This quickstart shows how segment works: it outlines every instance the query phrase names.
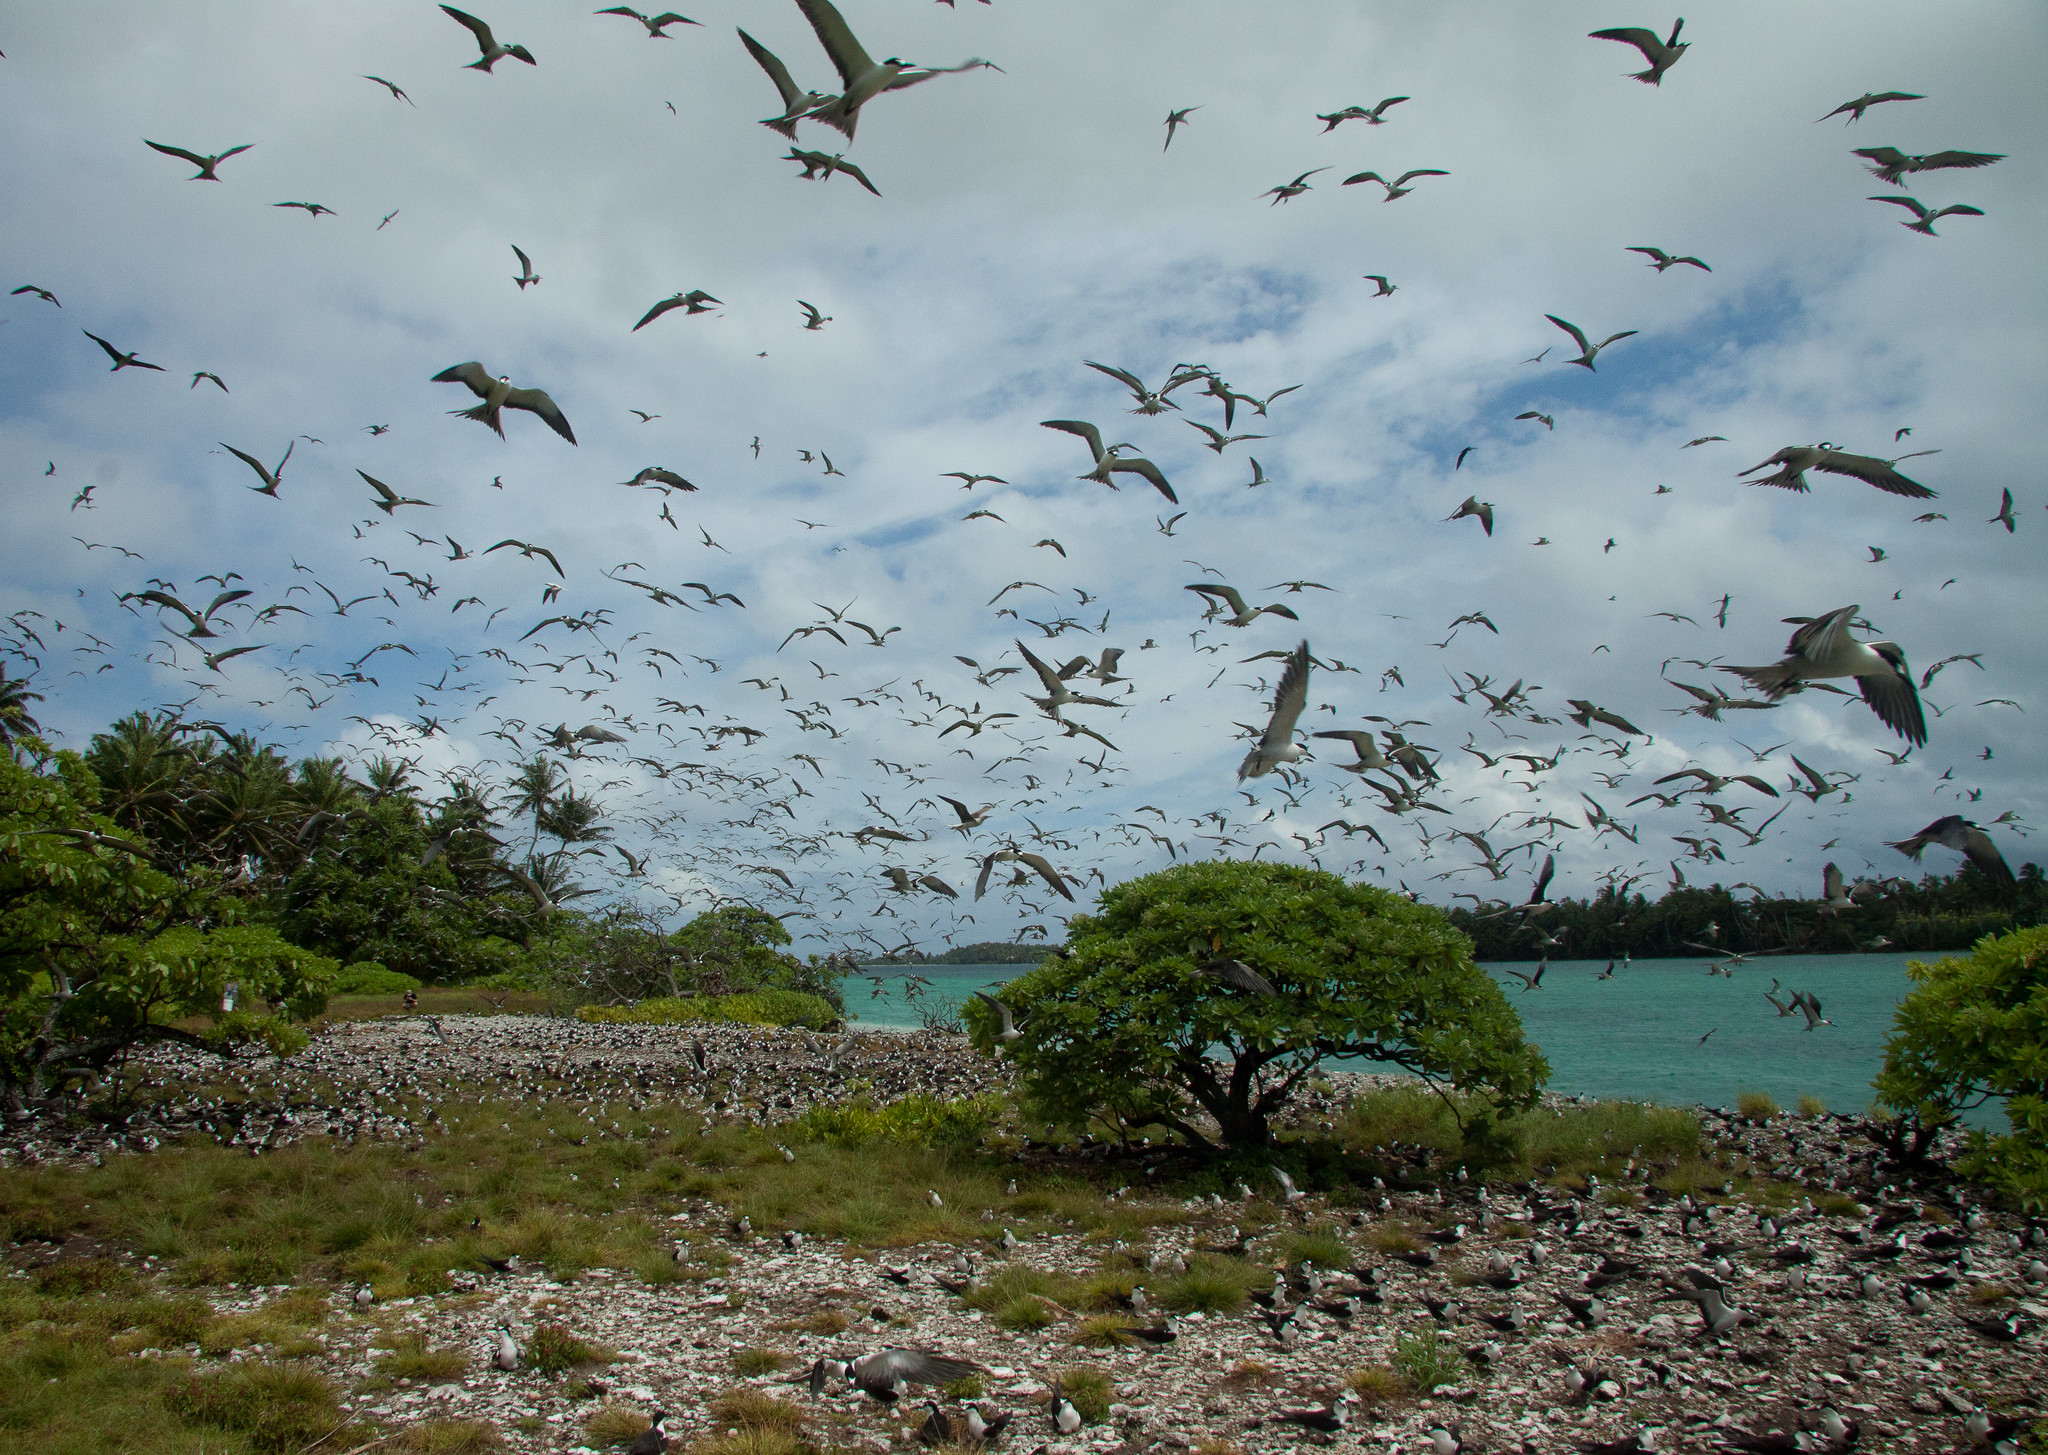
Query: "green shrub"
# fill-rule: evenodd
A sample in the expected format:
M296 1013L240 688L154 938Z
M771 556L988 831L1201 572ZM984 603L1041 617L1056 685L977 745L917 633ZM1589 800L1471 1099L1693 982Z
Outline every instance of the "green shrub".
M408 974L392 971L375 961L361 961L342 967L332 986L332 993L339 995L388 995L401 994L408 990L418 990L423 982Z
M1003 1112L1002 1098L994 1093L951 1101L918 1093L878 1106L861 1099L837 1104L815 1104L789 1125L793 1138L853 1147L884 1143L946 1149L972 1147Z
M700 1021L825 1029L841 1020L839 1014L824 997L786 990L763 990L719 996L683 997L661 997L641 1001L632 1006L580 1006L576 1012L579 1019L592 1023L679 1024Z
M2002 1102L2010 1131L2000 1134L1973 1129L1958 1167L1968 1175L1984 1178L2033 1211L2048 1206L2048 927L2034 927L1979 941L1969 956L1907 966L1915 987L1896 1008L1884 1064L1874 1083L1879 1104L1895 1113L1887 1132L1895 1151L1911 1156L1923 1154L1937 1132L1953 1124L1961 1110L1988 1100Z
M1204 1152L1267 1146L1284 1097L1256 1087L1306 1075L1330 1057L1360 1056L1437 1078L1504 1110L1531 1106L1549 1069L1494 980L1472 962L1471 944L1434 908L1321 871L1251 862L1203 862L1141 876L1103 892L1097 913L1069 921L1067 958L1047 961L1006 988L1023 1037L1010 1046L1032 1112L1057 1126L1080 1127L1100 1116L1167 1129ZM1278 989L1271 996L1226 985L1201 969L1217 958L1241 960ZM963 1008L970 1033L984 1050L992 1047L993 1013L977 1000Z
M1397 1335L1391 1359L1392 1367L1418 1391L1426 1395L1438 1387L1456 1382L1464 1372L1464 1365L1457 1349L1449 1341L1441 1339L1434 1327Z

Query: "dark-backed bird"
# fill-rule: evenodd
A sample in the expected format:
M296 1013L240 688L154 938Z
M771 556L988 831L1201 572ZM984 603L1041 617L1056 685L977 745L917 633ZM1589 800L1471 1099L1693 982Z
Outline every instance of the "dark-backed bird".
M1238 781L1263 776L1281 765L1298 762L1307 755L1306 750L1293 742L1295 726L1305 706L1311 667L1311 657L1308 642L1304 639L1289 657L1276 690L1269 720L1259 739L1243 760L1238 771Z
M392 515L399 506L409 505L431 507L433 503L422 500L402 497L381 481L358 469L358 475L378 493L378 498L371 503L388 515Z
M796 133L796 123L819 105L835 99L824 93L802 90L796 86L787 68L773 53L768 51L742 29L738 33L748 51L774 84L783 102L783 113L777 117L765 119L759 123L794 141Z
M1847 125L1859 121L1867 109L1874 105L1897 101L1925 99L1922 94L1889 91L1881 93L1868 93L1840 105L1817 121L1824 121L1845 112L1850 113Z
M1309 170L1299 175L1292 181L1275 187L1258 196L1270 196L1275 200L1269 205L1276 206L1283 202L1289 201L1311 189L1306 179L1330 168L1326 166Z
M1915 156L1905 154L1893 147L1854 149L1853 154L1871 162L1870 173L1890 185L1900 185L1905 175L1923 171L1945 169L1972 169L1990 165L2003 158L2004 154L1992 154L1953 150Z
M1122 457L1118 452L1131 446L1120 444L1104 448L1099 428L1089 422L1074 420L1048 420L1041 422L1042 426L1075 435L1087 444L1095 461L1094 469L1077 477L1115 487L1109 476L1114 473L1134 473L1146 480L1172 503L1179 503L1168 480L1154 463L1142 457Z
M1468 496L1451 517L1446 518L1446 523L1469 517L1479 519L1486 534L1490 537L1493 527L1493 505L1489 502L1479 502L1475 496Z
M288 444L287 450L274 469L266 468L261 461L246 453L222 442L222 446L250 467L264 483L258 487L250 487L253 491L277 498L283 470L295 448L296 440Z
M160 153L182 159L200 168L199 172L187 180L202 180L221 181L214 171L220 163L228 158L251 149L254 144L246 144L234 147L212 156L203 156L182 148L157 143L145 139L145 145Z
M1813 470L1852 477L1892 494L1919 499L1937 498L1935 492L1896 472L1895 461L1847 453L1824 441L1816 446L1788 446L1758 465L1738 473L1738 478L1775 466L1781 467L1775 473L1746 483L1787 489L1803 493L1810 490L1804 472Z
M876 197L882 196L878 188L860 167L846 160L839 154L830 154L793 147L783 159L797 161L803 166L801 180L827 180L836 173L848 175Z
M1200 105L1170 111L1164 123L1167 130L1167 136L1162 151L1169 148L1179 126L1187 124L1189 116L1193 110L1201 109Z
M1384 112L1392 106L1412 99L1406 96L1394 96L1383 99L1371 108L1353 105L1329 114L1318 113L1316 118L1326 122L1324 135L1346 121L1361 120L1370 125L1383 125L1386 119Z
M1907 840L1889 844L1917 862L1928 845L1937 844L1963 854L1969 862L1986 875L2004 884L2014 884L2015 876L1999 850L1986 832L1975 823L1956 815L1949 815L1936 820Z
M1573 338L1581 350L1580 357L1567 362L1594 370L1594 361L1599 352L1616 341L1636 334L1638 330L1628 330L1611 335L1597 344L1591 344L1584 333L1575 325L1557 316L1545 314L1546 318Z
M1426 176L1449 176L1449 172L1439 169L1412 169L1389 181L1375 171L1368 171L1356 174L1345 179L1342 185L1347 186L1369 181L1382 185L1386 192L1383 202L1391 202L1410 193L1415 189L1404 185L1413 179Z
M690 315L709 311L711 305L721 304L720 300L700 289L695 289L685 293L680 292L654 304L629 331L637 331L653 321L676 308L683 308Z
M667 12L651 17L626 6L614 6L593 13L598 15L609 14L632 18L644 26L650 39L667 39L666 27L673 24L702 25L697 22L674 12Z
M416 105L406 93L394 83L384 78L365 74L360 78L371 80L387 88L393 98L404 101L409 105Z
M995 69L990 63L975 57L953 67L918 67L894 55L876 63L865 51L837 9L827 0L796 0L842 79L842 94L825 100L804 115L841 131L852 142L862 107L879 95L913 86L939 75L986 67Z
M23 285L10 291L10 296L18 296L26 294L32 294L61 308L61 303L51 290L35 285Z
M666 1411L657 1410L651 1415L648 1427L635 1436L628 1449L628 1455L665 1455L670 1443L663 1426L667 1416Z
M1866 703L1894 731L1917 746L1926 743L1926 730L1921 705L1901 647L1889 640L1857 641L1850 630L1860 608L1852 604L1813 618L1786 618L1797 627L1788 643L1785 657L1776 664L1754 667L1722 667L1717 670L1736 673L1775 702L1803 683L1836 677L1854 677Z
M440 7L443 12L470 31L478 44L481 54L479 60L467 64L465 68L478 69L490 74L496 62L509 57L533 66L538 64L523 45L503 45L496 40L488 24L476 17L444 4Z
M1641 52L1649 68L1641 73L1631 73L1633 78L1651 85L1661 85L1662 76L1677 63L1690 45L1677 40L1685 21L1681 17L1676 20L1668 38L1660 39L1654 31L1637 27L1616 27L1589 33L1588 38L1606 39L1632 45Z
M543 390L512 387L507 376L492 377L479 362L469 361L449 368L431 377L433 382L454 382L463 384L484 402L470 409L449 412L482 423L504 438L500 411L505 408L520 409L534 414L573 446L576 442L571 426L553 400Z
M536 284L542 279L533 270L527 255L516 245L511 246L521 266L522 272L513 279L522 291L530 284Z
M163 367L140 360L134 352L124 352L117 349L106 340L83 329L86 336L99 345L114 362L111 371L118 371L123 368L134 367L163 372Z
M1210 615L1222 615L1226 624L1240 628L1248 625L1263 614L1270 613L1292 620L1298 620L1296 612L1280 603L1251 608L1236 589L1227 585L1193 584L1184 589L1212 598ZM1223 606L1229 607L1229 614L1223 615Z
M1914 220L1901 223L1904 227L1929 236L1939 236L1933 229L1933 223L1942 217L1950 215L1985 216L1983 210L1970 205L1954 204L1931 210L1910 195L1877 195L1866 199L1902 206L1916 214Z
M1698 258L1691 256L1673 256L1656 247L1635 246L1624 249L1644 254L1650 259L1650 266L1660 273L1673 266L1680 264L1692 265L1701 270L1711 272L1711 268Z

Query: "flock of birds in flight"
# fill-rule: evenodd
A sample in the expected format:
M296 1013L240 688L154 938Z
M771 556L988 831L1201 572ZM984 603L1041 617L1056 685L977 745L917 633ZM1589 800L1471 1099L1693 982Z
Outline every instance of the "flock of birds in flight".
M1424 861L1464 844L1480 856L1434 877L1486 874L1494 884L1508 877L1515 857L1546 852L1535 894L1523 905L1466 894L1483 913L1520 915L1539 945L1548 939L1536 927L1560 835L1591 832L1595 843L1615 837L1639 847L1640 829L1619 820L1588 793L1568 818L1542 801L1543 777L1568 756L1587 754L1614 760L1597 778L1611 792L1636 768L1632 755L1652 737L1624 716L1583 697L1569 700L1569 711L1547 708L1523 680L1499 689L1491 676L1451 674L1452 697L1461 707L1483 702L1478 721L1501 735L1498 743L1482 744L1474 734L1447 750L1413 741L1404 734L1429 723L1380 715L1364 715L1360 726L1303 727L1312 711L1338 714L1334 704L1311 705L1311 676L1365 675L1358 666L1316 656L1305 638L1292 648L1254 652L1241 663L1276 662L1278 678L1246 685L1267 704L1262 721L1239 725L1250 744L1237 773L1239 785L1272 776L1280 780L1284 810L1246 789L1243 810L1212 809L1186 817L1149 804L1106 828L1067 830L1032 817L1080 809L1094 786L1111 786L1117 773L1115 727L1087 710L1128 713L1137 687L1121 670L1135 655L1160 648L1152 638L1133 650L1106 645L1075 656L1044 644L1068 633L1107 636L1109 613L1090 626L1098 596L1085 589L1017 579L987 603L1012 624L1018 666L957 655L978 689L1010 691L1003 678L1019 676L1031 714L959 701L924 681L894 678L827 702L825 683L841 674L812 659L813 678L761 674L745 681L805 736L820 734L827 743L858 740L844 710L894 711L900 722L941 742L964 733L948 750L965 756L981 780L1016 796L969 806L978 793L962 787L956 797L929 789L906 805L890 806L883 795L951 782L929 763L874 757L883 781L862 795L868 821L857 829L832 814L813 824L800 821L799 807L829 775L850 781L813 751L768 753L781 737L729 713L717 722L706 702L657 697L654 724L606 702L602 722L554 726L506 716L486 735L509 744L520 758L550 747L573 760L589 758L624 775L592 783L593 791L651 788L650 777L727 807L724 819L694 825L706 844L695 854L675 842L685 818L680 807L649 805L637 821L676 850L669 863L688 870L682 891L648 878L647 859L612 845L626 865L623 878L668 892L678 905L702 893L785 905L784 918L820 921L814 933L861 941L877 952L931 948L912 928L893 944L875 932L884 917L902 918L896 904L927 896L958 901L960 893L944 876L940 844L958 831L978 872L973 898L980 900L994 885L1040 921L1022 927L1025 935L1050 935L1048 910L1076 901L1075 889L1108 881L1100 865L1076 869L1089 841L1144 852L1148 844L1173 861L1200 854L1289 849L1288 837L1308 861L1322 867L1324 854L1362 834L1380 846L1382 862L1359 859L1350 868L1386 874L1387 840L1359 809L1353 790L1375 794L1382 812L1413 824ZM1905 748L1885 755L1896 765L1930 740L1922 695L1938 672L1962 660L1982 670L1981 653L1951 655L1915 677L1898 642L1861 635L1870 627L1856 604L1785 618L1795 629L1779 660L1747 667L1680 657L1699 670L1732 674L1753 697L1658 675L1692 700L1675 710L1719 723L1726 712L1768 710L1796 693L1841 691L1845 678ZM423 739L450 732L491 700L473 674L478 656L502 664L509 684L528 685L551 672L557 688L583 703L610 698L630 652L667 687L668 675L690 676L690 661L716 675L724 665L713 657L679 655L660 644L673 634L642 630L611 644L616 607L561 608L511 642L452 657L438 684L421 683L418 718L404 726L358 714L351 718L395 754L416 753ZM824 181L842 173L879 198L877 182L843 154L801 149L797 144L802 126L827 127L852 145L863 109L890 94L944 75L998 67L976 57L952 66L918 66L895 56L872 59L830 0L794 0L839 77L837 93L801 88L784 62L742 29L738 39L774 87L780 109L759 123L792 143L784 160L800 164L802 180ZM370 613L413 608L436 598L444 588L431 574L370 557L387 575L377 589L349 597L295 562L293 574L306 573L266 606L235 571L206 576L221 589L202 607L170 581L152 578L119 597L129 611L153 610L175 633L152 649L149 661L176 668L187 643L198 647L205 672L223 677L225 664L270 645L222 639L232 633L331 608L311 605L317 588L339 618L370 602ZM1090 360L1085 365L1129 392L1131 414L1150 421L1172 416L1190 425L1216 455L1269 437L1273 408L1299 384L1256 393L1236 388L1218 369L1203 363L1177 363L1155 391L1133 370ZM1738 785L1777 800L1780 789L1752 773L1725 777L1702 766L1659 777L1658 786L1690 777L1685 785L1631 800L1700 816L1702 828L1672 837L1691 859L1710 866L1727 858L1723 839L1736 836L1754 848L1777 815L1753 825L1720 795ZM1811 472L1861 482L1891 496L1925 502L1937 492L1899 472L1903 459L1857 453L1826 441L1785 446L1740 475L1747 483L1806 493ZM1293 579L1262 588L1287 597L1255 603L1220 570L1193 562L1203 576L1185 589L1202 602L1202 616L1189 635L1196 654L1226 651L1222 631L1247 629L1268 617L1297 622L1311 592L1333 592L1323 583ZM565 411L547 391L470 359L431 374L432 381L461 386L478 402L452 412L508 438L506 410L530 415L572 447L578 440ZM1425 815L1454 813L1440 800L1448 788L1446 758L1463 753L1510 787L1532 794L1532 807L1520 814L1504 814L1484 830L1428 828ZM1168 507L1182 503L1165 470L1130 441L1108 442L1108 431L1087 419L1053 418L1043 427L1071 436L1087 449L1089 468L1076 478L1117 490L1123 480L1149 486ZM420 658L421 650L401 640L383 640L337 670L310 674L286 665L282 680L315 713L345 690L385 687L368 669L382 652ZM604 573L610 581L642 593L654 606L699 612L746 608L739 596L703 581L662 586L637 562L623 562ZM1910 155L1891 147L1868 147L1853 152L1886 185L1992 165L1998 154L1949 150ZM510 549L554 575L542 578L542 605L558 603L570 575L549 545L512 537L476 551L452 537L409 533L418 546L456 564ZM844 608L815 603L821 615L793 627L776 652L800 640L808 650L828 638L851 651L886 648L903 626L858 621ZM1954 849L2007 881L2012 873L1983 827L1952 813L1895 846L1916 858L1929 843ZM1658 87L1688 52L1680 20L1666 37L1638 27L1595 31L1592 38L1632 45L1648 63L1633 79ZM1308 776L1318 741L1341 742L1353 757L1330 765L1352 779L1336 786L1334 815L1310 832L1293 828L1307 799L1321 787ZM480 54L467 67L489 74L500 61L540 64L526 46L502 42L486 21L445 4L439 8L471 34ZM623 484L660 497L659 522L682 532L671 505L700 487L667 466L649 465ZM695 287L657 300L625 332L634 333L671 318L687 319L724 306L711 292ZM1856 772L1815 769L1795 758L1788 793L1847 803ZM1604 352L1639 333L1627 328L1598 338L1563 316L1543 314L1578 350L1568 363L1595 373ZM1451 176L1441 167L1360 171L1341 185L1377 184L1388 204L1416 195L1420 181ZM414 520L437 503L411 495L358 467L356 472L373 493L368 501L386 520ZM1413 98L1397 95L1316 115L1325 136L1354 121L1373 129L1399 120L1391 111ZM254 491L282 503L284 477L299 439L293 439L273 467L254 453L222 441L220 446L258 477ZM189 180L222 183L221 166L252 148L248 142L211 154L145 139L146 147L197 168ZM1908 228L1932 236L1937 219L1984 215L1975 207L1953 203L1932 209L1910 195L1873 197L1913 212ZM622 5L595 12L644 25L647 40L674 40L670 31L700 23L672 12L649 17ZM1567 718L1584 731L1578 745L1549 753L1508 749ZM1910 92L1868 92L1826 114L1857 124L1869 109L1924 99ZM1660 275L1674 268L1713 272L1699 257L1642 244L1630 248ZM167 371L89 330L85 335L111 359L111 371ZM1308 193L1325 166L1310 169L1258 196L1276 208ZM37 629L38 613L12 617L15 648L31 659L48 645ZM1494 534L1496 507L1473 494L1448 519L1477 519L1487 538ZM1651 860L1605 869L1600 878L1622 891L1648 877ZM1854 902L1832 862L1823 871L1823 900L1834 910ZM1485 612L1475 610L1453 620L1440 650L1468 628L1500 634ZM521 296L543 282L526 250L512 246L520 271L510 277ZM470 594L453 603L452 615L474 604L486 630L509 608ZM1186 127L1199 131L1196 105L1169 112L1164 151ZM835 862L845 845L904 861L872 866ZM949 474L967 493L984 484L1009 485L1003 476L963 469ZM652 734L672 753L687 744L693 760L632 750L641 734ZM1072 742L1077 754L1061 782L1046 756L1060 742ZM815 332L834 320L816 305L799 299L802 329ZM446 711L438 694L446 690L482 695L459 714ZM310 220L339 215L319 202L292 200L269 205L306 211ZM1497 850L1487 838L1506 822L1526 840ZM367 75L399 104L417 106L405 89L382 76ZM12 290L62 308L55 291L30 282ZM230 388L217 372L194 370L190 390L208 382L224 395ZM1154 516L1158 533L1170 539L1187 511ZM1251 489L1277 484L1247 451ZM974 915L957 907L941 938L952 941ZM843 475L824 451L803 450L804 461L823 464L825 476ZM1220 426L1187 416L1199 400L1219 410ZM521 885L547 909L556 902L536 881L521 875ZM2017 529L2010 491L1992 522ZM1407 686L1397 665L1380 674L1381 691ZM105 655L112 645L86 632L81 652ZM983 506L963 520L1008 524L998 512ZM974 752L986 733L1001 749L983 763ZM1532 409L1517 417L1555 430L1554 416ZM884 895L871 909L854 898L864 884ZM1399 285L1375 273L1376 298L1391 297ZM1049 535L1033 546L1066 558L1066 546ZM72 510L94 507L91 485L73 500ZM699 524L700 548L727 551ZM1042 633L1038 654L1023 639L1026 625ZM1678 857L1671 857L1671 883L1685 883ZM1730 597L1720 598L1719 625L1727 629ZM388 423L362 427L374 439L390 432ZM1691 449L1722 440L1713 434L1688 442ZM1760 765L1781 749L1750 751ZM355 528L359 539L381 522L365 521ZM811 876L812 858L834 867ZM1686 614L1665 612L1675 622L1700 623ZM612 746L625 746L622 759L602 756ZM634 409L644 425L661 416ZM825 523L799 519L807 534ZM1460 470L1472 448L1465 448L1451 469ZM1034 720L1042 731L1036 738L1023 735ZM398 214L394 209L376 225L379 232ZM202 675L202 691L219 689ZM1525 363L1543 363L1549 348ZM839 929L825 929L826 910ZM1931 511L1922 523L1947 519Z

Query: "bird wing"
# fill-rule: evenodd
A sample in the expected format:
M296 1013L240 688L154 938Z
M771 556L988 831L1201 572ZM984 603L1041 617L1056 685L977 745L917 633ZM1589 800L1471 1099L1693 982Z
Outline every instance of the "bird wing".
M1892 494L1919 499L1935 499L1937 493L1898 473L1889 461L1831 450L1824 451L1813 467L1824 472L1844 475L1856 478Z
M1665 48L1663 41L1655 32L1640 27L1619 27L1590 32L1588 38L1608 39L1632 45L1642 52L1646 61L1654 65Z
M469 361L449 368L432 377L432 382L458 382L468 386L477 397L487 397L495 381L478 361Z
M1100 463L1105 453L1099 429L1090 422L1074 420L1049 420L1041 422L1042 427L1050 428L1078 436L1087 443L1095 460Z
M1269 751L1291 743L1297 720L1305 707L1310 669L1309 644L1304 640L1290 656L1277 688L1270 720L1261 739L1261 749Z
M1885 724L1916 745L1924 745L1927 735L1921 704L1910 677L1896 672L1887 672L1882 674L1861 676L1857 680L1863 699Z
M1271 982L1240 960L1225 957L1208 960L1200 966L1202 973L1227 985L1267 996L1277 996L1279 992Z
M665 313L675 308L685 306L685 298L678 296L662 300L649 309L630 331L637 331Z
M1630 246L1624 250L1637 252L1656 259L1667 259L1668 255L1659 247Z
M1413 178L1431 175L1450 175L1447 171L1436 169L1414 169L1405 173L1395 180L1392 185L1398 188Z
M1194 584L1183 588L1207 596L1220 597L1238 614L1243 614L1247 608L1244 599L1238 591L1228 585Z
M1790 638L1787 648L1787 654L1817 660L1833 654L1859 608L1852 605L1828 612L1819 617L1804 621Z
M161 153L185 160L204 169L211 159L202 157L182 148L160 144L145 139L145 145Z
M1136 473L1153 485L1169 502L1178 504L1177 496L1166 478L1154 463L1142 457L1118 458L1111 462L1109 468L1112 473Z
M519 261L524 272L531 272L531 264L526 254L516 245L512 245L512 249Z
M1341 185L1347 186L1367 181L1377 182L1384 186L1388 185L1383 177L1374 171L1366 171L1347 178Z
M1823 887L1824 897L1830 901L1842 897L1844 888L1844 878L1838 866L1830 861L1823 868Z
M827 0L797 0L798 6L812 26L821 44L839 72L843 86L850 87L875 68L875 64L862 47L836 8Z
M1006 1035L1014 1029L1013 1015L1011 1009L1002 1001L982 991L976 990L975 996L988 1005L993 1013L998 1017L1000 1034Z
M1084 360L1085 365L1121 382L1136 395L1142 398L1148 393L1142 381L1135 375L1120 368Z
M1603 348L1616 341L1637 334L1638 330L1628 330L1613 334L1600 342L1599 348Z
M125 356L106 340L85 330L80 330L97 344L112 358L118 363L123 360Z
M1866 200L1875 200L1905 207L1912 211L1921 219L1928 219L1931 215L1928 209L1915 198L1908 195L1883 195L1870 197Z
M2003 154L1988 154L1951 150L1934 153L1918 158L1916 170L1955 168L1975 168L1985 166L2003 158Z
M450 17L471 31L481 50L488 52L495 44L490 27L481 19L444 4L440 8Z
M203 627L204 623L201 616L177 598L159 590L151 590L133 594L134 599L141 599L176 610L192 622L195 627Z
M1568 333L1580 347L1582 353L1590 352L1590 347L1585 334L1576 326L1554 315L1545 314L1546 318L1561 329Z
M1063 692L1063 683L1051 666L1039 659L1019 640L1013 639L1020 652L1039 677L1047 693L1056 697Z
M1043 856L1028 852L1016 852L1014 858L1036 872L1057 892L1069 901L1074 901L1074 896L1059 873Z
M550 396L538 389L512 389L505 399L505 407L519 409L536 414L558 434L574 446L576 441L569 423Z
M873 195L878 197L882 195L861 168L854 163L835 158L833 169L852 177Z
M738 34L749 53L766 73L778 90L786 111L804 97L805 93L797 87L787 68L777 57L762 46L741 28Z
M248 454L222 442L222 447L251 467L259 476L265 480L266 485L273 483L274 478L269 470L258 460Z

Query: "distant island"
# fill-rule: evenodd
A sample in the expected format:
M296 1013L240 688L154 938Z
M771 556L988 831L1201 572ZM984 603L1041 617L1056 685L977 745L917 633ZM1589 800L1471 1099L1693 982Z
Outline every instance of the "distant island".
M939 954L929 955L918 952L874 958L863 958L857 962L864 968L875 966L1012 964L1035 965L1052 953L1053 947L1040 944L1031 945L991 942L982 942L953 948Z

